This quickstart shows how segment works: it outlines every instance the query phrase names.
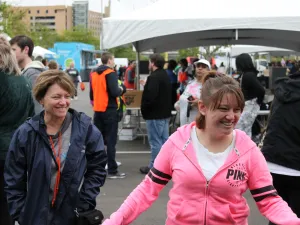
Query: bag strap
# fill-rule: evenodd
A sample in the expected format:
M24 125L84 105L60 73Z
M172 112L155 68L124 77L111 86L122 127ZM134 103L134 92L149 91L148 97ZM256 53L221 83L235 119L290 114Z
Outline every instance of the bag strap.
M265 138L269 123L272 112L274 99L273 100L272 104L271 102L270 112L268 116L267 123L267 124L263 131L262 130L263 135L259 144L258 145L259 148L261 149L263 147L263 143Z

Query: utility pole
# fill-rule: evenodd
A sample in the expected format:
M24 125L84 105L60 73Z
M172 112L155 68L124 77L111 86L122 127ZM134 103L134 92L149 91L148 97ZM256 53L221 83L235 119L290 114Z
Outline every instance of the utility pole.
M104 38L103 33L103 20L104 16L102 15L104 15L103 10L103 0L101 0L101 23L100 38L100 50L104 51L103 50L103 36Z
M2 13L0 13L0 23L4 22L3 21ZM2 33L4 29L3 30L3 25L0 25L0 33ZM2 0L0 0L0 6L2 4Z

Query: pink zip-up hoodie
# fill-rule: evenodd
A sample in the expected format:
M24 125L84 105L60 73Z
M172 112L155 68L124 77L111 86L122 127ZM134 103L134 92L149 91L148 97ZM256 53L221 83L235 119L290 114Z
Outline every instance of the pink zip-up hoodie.
M242 131L236 130L236 141L234 149L231 151L225 163L211 179L207 181L198 162L191 140L191 129L195 124L194 122L178 129L167 141L163 146L154 163L154 166L142 182L133 191L117 211L111 215L110 219L105 220L103 225L125 225L129 224L133 221L143 212L148 209L157 198L160 192L172 178L173 186L169 193L170 199L168 203L166 225L248 225L247 218L249 214L249 208L247 204L246 199L242 196L249 188L256 203L261 213L271 221L276 224L281 225L300 225L300 220L292 211L277 193L272 184L272 179L263 155L252 140Z

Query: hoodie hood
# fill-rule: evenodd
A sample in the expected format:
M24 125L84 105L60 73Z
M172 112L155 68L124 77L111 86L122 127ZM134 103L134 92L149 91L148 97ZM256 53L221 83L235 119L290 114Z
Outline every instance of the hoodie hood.
M183 126L179 128L178 128L176 132L170 136L170 141L179 149L183 151L185 151L185 150L190 143L191 145L191 133L193 126L196 126L196 121L191 123ZM237 154L237 155L241 155L254 148L256 145L245 132L236 129L236 135L235 150Z
M277 100L284 103L288 103L298 101L300 100L300 72L298 72L294 74L287 77L279 78L275 81L274 93Z
M237 70L244 73L247 72L255 72L257 74L258 72L254 66L252 59L249 54L244 53L238 56L237 55L236 62L236 66Z
M45 70L45 66L39 61L32 61L31 63L27 64L25 68L23 69L22 74L26 72L29 68L33 68L41 71L41 72Z
M105 65L102 65L98 67L98 69L97 67L95 71L100 75L101 74L106 70L108 69L112 69L111 68Z

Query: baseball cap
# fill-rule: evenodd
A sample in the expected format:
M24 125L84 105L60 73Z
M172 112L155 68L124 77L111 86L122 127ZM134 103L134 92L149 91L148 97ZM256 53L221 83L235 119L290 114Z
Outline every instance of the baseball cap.
M200 64L200 63L208 66L209 70L211 69L211 65L210 65L209 61L208 61L205 59L201 59L199 60L195 62L194 61L194 65Z

